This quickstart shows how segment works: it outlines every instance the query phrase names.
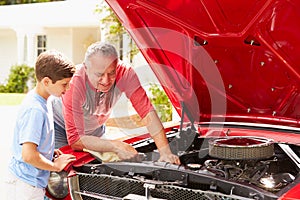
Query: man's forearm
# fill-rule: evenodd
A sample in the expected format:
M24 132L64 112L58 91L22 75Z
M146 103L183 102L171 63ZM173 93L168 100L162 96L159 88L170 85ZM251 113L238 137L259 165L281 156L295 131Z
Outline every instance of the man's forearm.
M171 152L168 141L166 137L166 135L164 129L161 129L161 131L152 135L151 133L150 133L157 147L157 148L161 154L167 154L171 153Z
M79 140L78 140L73 144L71 146L74 150L81 151L84 149L87 149L99 152L110 152L108 151L116 152L116 148L113 140L108 140L102 139L98 137L94 136L90 136L84 135L85 136L81 136Z
M171 153L171 151L166 136L163 125L162 124L156 112L154 111L152 111L148 113L145 118L147 124L147 128L157 147L160 153Z
M78 150L82 151L84 149L90 150L98 152L113 152L117 154L118 158L122 160L131 159L137 155L137 151L130 145L121 141L115 140L110 140L102 139L98 137L94 136L82 136L81 138L72 145L71 145L74 150Z

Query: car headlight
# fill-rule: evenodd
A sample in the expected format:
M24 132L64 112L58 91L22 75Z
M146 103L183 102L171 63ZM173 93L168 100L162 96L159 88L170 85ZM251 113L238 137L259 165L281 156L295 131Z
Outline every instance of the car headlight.
M48 192L54 197L59 199L62 198L66 197L68 194L68 187L67 178L68 174L66 171L63 171L59 172L50 172L50 175L47 188Z

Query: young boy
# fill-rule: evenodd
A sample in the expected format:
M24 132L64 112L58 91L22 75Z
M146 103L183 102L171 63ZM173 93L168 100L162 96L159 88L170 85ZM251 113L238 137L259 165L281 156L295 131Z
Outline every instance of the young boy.
M38 57L35 66L35 73L37 81L36 87L27 94L20 107L16 122L12 147L12 157L8 166L10 174L7 183L8 188L7 199L12 200L44 200L45 188L47 185L50 171L62 171L66 165L75 159L74 155L62 154L57 151L54 159L54 130L52 108L47 105L47 100L50 95L59 97L67 91L69 83L75 71L75 65L60 53L54 50L41 53Z

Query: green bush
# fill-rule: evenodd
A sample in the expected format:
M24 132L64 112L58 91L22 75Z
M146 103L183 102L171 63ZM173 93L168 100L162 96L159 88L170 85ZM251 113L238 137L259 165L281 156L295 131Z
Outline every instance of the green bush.
M151 84L149 91L150 91L152 95L150 98L150 99L156 110L161 121L164 122L171 121L172 119L172 105L168 97L165 92L159 85L155 84Z
M29 80L30 81L34 82L35 78L34 77L34 68L31 67L24 64L22 65L16 65L11 67L9 76L6 84L4 85L0 85L0 92L3 93L26 93L28 90L29 89L27 84Z

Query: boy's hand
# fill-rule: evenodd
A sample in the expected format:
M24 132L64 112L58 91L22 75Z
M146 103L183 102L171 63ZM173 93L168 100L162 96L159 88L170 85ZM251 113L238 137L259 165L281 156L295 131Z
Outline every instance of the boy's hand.
M76 160L76 157L74 155L68 154L62 154L58 156L59 157L54 158L54 166L57 172L58 172L62 171L65 167L65 166L71 162Z
M54 152L54 158L56 158L64 153L61 152L63 151L58 150L60 149L55 149Z

